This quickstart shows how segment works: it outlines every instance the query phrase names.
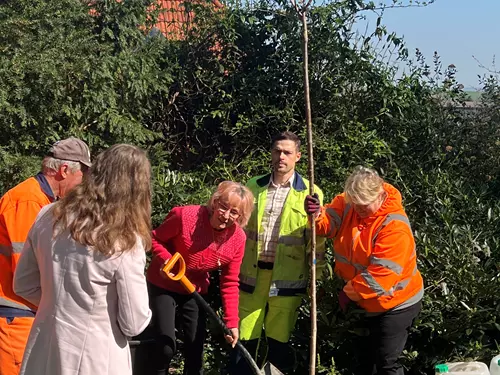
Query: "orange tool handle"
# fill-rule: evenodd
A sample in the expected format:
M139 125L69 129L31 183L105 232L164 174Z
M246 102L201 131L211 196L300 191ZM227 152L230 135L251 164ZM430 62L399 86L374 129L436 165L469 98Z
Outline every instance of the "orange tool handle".
M180 281L184 288L191 294L195 292L195 288L194 286L185 275L186 269L186 265L184 260L180 253L175 253L168 261L163 267L162 270L169 279L173 281ZM179 268L177 274L173 274L171 271L179 261Z

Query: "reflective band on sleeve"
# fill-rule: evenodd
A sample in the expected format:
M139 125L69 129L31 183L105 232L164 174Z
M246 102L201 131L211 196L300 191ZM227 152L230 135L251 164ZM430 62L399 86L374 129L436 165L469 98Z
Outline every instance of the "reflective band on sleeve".
M330 226L328 236L333 236L334 232L341 226L342 222L342 220L335 210L331 208L327 208L326 210L326 214L330 217Z
M403 267L397 263L393 261L388 259L384 259L373 256L370 256L370 265L378 265L388 269L392 271L398 275L401 275L403 271Z
M389 214L385 219L382 224L378 227L373 236L372 242L372 246L375 246L376 240L379 233L383 228L391 222L396 220L399 221L403 222L408 225L409 229L410 229L410 233L412 232L410 223L408 219L405 215L399 214Z
M392 295L392 291L387 292L366 269L365 271L364 271L360 274L373 292L374 292L379 296L388 295Z
M349 260L345 257L342 255L335 253L334 258L335 256L335 261L340 263L349 264L350 264Z

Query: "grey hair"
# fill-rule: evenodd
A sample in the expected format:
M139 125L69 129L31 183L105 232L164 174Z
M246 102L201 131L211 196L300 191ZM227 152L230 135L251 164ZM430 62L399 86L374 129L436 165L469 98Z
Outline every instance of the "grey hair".
M376 170L361 166L357 166L346 181L344 190L347 202L355 204L366 205L370 204L376 200L378 196L383 190L383 186L384 180L379 175Z
M74 173L80 170L81 170L81 163L77 161L72 161L59 159L49 156L47 156L43 159L42 164L42 170L43 172L54 171L58 171L61 166L63 165L67 165L69 169L72 173Z

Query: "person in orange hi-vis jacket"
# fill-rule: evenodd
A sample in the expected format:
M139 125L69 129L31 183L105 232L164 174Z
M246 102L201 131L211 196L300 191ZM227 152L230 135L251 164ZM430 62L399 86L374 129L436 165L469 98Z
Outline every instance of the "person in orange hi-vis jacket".
M369 346L360 359L362 369L359 373L370 375L403 374L403 368L397 361L405 346L410 327L420 311L423 294L423 280L417 268L417 260L415 243L409 221L403 207L401 194L396 188L383 180L374 169L357 166L346 182L344 193L337 195L330 204L321 207L318 199L314 196L307 196L304 203L306 212L315 215L315 223L317 235L333 239L335 262L335 273L346 282L338 297L341 309L345 312L349 304L354 303L366 311L366 323L370 336L363 343Z
M42 172L22 182L8 191L0 199L0 375L17 375L20 370L24 351L28 337L35 315L36 307L14 293L13 288L13 276L28 233L38 214L43 207L62 197L70 190L81 182L83 175L90 165L90 154L88 146L80 139L71 137L55 143L50 149L48 155L42 160Z

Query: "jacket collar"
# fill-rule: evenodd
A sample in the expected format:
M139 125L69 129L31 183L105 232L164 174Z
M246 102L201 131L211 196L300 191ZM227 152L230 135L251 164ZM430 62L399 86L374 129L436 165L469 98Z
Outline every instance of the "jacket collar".
M41 189L49 199L53 203L56 199L48 182L42 172L39 172L35 177L39 184Z
M301 175L296 171L295 172L292 187L294 190L298 191L302 191L307 189L307 188L303 179ZM260 188L265 187L269 185L271 178L271 173L258 178L256 182Z

